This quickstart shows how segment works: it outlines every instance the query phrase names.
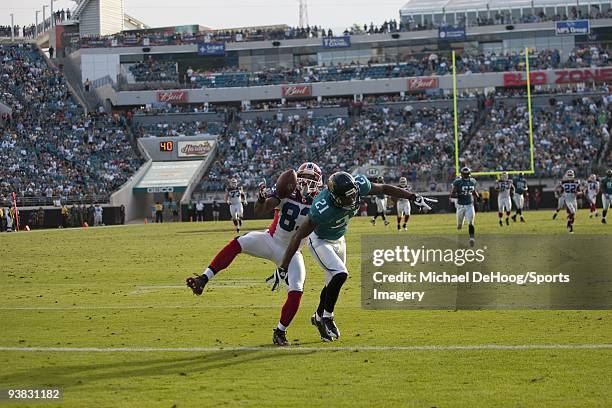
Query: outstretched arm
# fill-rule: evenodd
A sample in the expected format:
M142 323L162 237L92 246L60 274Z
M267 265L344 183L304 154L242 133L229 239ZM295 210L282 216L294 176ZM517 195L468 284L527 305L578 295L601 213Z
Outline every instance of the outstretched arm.
M292 258L299 248L300 244L304 238L308 237L312 233L316 227L316 225L309 216L304 223L303 222L293 236L286 250L281 263L280 267L285 269L287 269Z
M402 198L406 199L415 200L417 196L413 193L411 193L401 188L388 184L384 184L372 183L371 188L368 194L369 195L383 194L391 196L397 198Z
M259 184L258 198L254 206L254 211L257 216L261 216L266 214L270 212L280 204L280 199L275 196L266 197L266 192L265 181Z

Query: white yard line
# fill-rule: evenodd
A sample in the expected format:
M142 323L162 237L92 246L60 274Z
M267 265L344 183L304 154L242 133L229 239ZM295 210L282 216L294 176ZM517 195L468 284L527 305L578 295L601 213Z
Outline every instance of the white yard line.
M79 353L85 352L104 353L145 353L168 352L216 352L265 351L283 351L291 352L314 351L442 351L483 350L587 350L612 349L612 344L547 344L515 345L484 344L480 345L430 345L398 346L378 346L374 345L352 346L299 346L287 347L265 346L221 347L112 347L105 348L95 347L0 347L0 351L17 352L56 352Z
M244 308L255 309L261 309L278 308L282 306L282 301L279 297L279 304L275 305L249 305L245 304L239 305L231 305L208 304L194 305L127 305L105 306L93 305L57 307L50 306L32 307L0 307L0 311L58 311L81 310L123 310L146 309L240 309Z

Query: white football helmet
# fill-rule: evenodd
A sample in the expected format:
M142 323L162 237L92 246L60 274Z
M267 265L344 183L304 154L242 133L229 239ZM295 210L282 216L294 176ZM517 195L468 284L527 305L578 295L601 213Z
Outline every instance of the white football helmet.
M503 172L502 174L501 172L501 179L502 181L506 181L510 178L509 177L507 172Z
M400 177L399 182L399 186L403 188L406 188L408 185L407 178L405 177Z
M230 187L234 188L238 187L238 180L236 178L232 178L231 180L230 178Z
M573 170L567 170L566 174L565 172L565 177L566 179L573 180L575 178L575 174Z
M298 168L297 173L297 178L298 186L303 196L314 193L316 194L322 190L323 186L323 181L322 172L318 165L312 162L305 162Z
M595 174L591 174L588 179L588 180L592 182L595 181L596 181L597 178Z

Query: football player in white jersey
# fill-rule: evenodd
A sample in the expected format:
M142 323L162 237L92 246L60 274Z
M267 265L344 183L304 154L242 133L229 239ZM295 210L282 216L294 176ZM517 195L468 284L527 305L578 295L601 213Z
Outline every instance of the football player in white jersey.
M241 186L238 185L238 181L236 178L232 178L229 183L229 185L226 189L225 196L225 201L229 206L230 214L237 233L239 233L242 225L243 215L243 203L246 204L245 195Z
M307 218L313 199L323 187L322 171L315 163L308 162L301 165L297 172L298 185L289 197L281 199L276 193L275 187L266 191L265 183L260 184L259 197L255 205L256 214L265 214L274 210L274 218L269 228L264 231L251 231L230 241L215 257L202 275L187 278L186 282L195 295L201 295L206 284L217 274L228 267L237 255L242 252L249 255L270 260L278 266L282 260L284 253L296 230ZM306 274L302 254L298 250L290 261L286 276L273 276L267 279L273 283L273 289L279 289L283 281L286 285L288 294L282 310L280 320L273 334L273 342L280 346L287 346L286 330L298 310L303 291L303 287Z
M587 192L587 197L590 207L590 211L589 218L598 217L597 209L596 204L596 199L600 189L600 184L595 174L591 174L588 179L586 186Z
M511 198L514 193L514 186L512 180L509 179L508 173L503 172L500 178L496 184L496 189L498 193L498 209L499 225L503 227L502 216L505 211L506 217L506 225L509 225L509 219L511 211Z
M558 187L562 191L562 195L567 213L567 226L568 232L573 233L573 226L576 212L578 208L577 203L577 196L581 193L579 181L575 179L575 175L573 170L568 170Z
M407 223L409 219L411 212L411 207L409 199L398 198L396 203L397 211L397 230L400 231L400 224L403 217L403 224L402 226L403 230L407 230ZM403 189L409 192L412 192L412 187L408 183L406 177L400 177L399 182L399 188Z
M554 192L555 198L557 198L558 202L556 210L554 214L553 215L553 219L554 221L557 217L560 210L561 211L564 207L565 209L565 198L563 192L563 190L560 184L561 183L559 180L559 184L555 187Z

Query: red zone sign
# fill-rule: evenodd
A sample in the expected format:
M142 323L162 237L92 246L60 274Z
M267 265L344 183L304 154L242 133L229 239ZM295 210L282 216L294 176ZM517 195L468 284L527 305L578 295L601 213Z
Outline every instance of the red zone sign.
M598 82L612 82L612 66L607 68L585 69L547 71L536 71L530 73L530 85L557 84L562 84L581 83L593 81ZM525 73L518 72L516 73L505 73L503 77L503 82L505 87L520 86L526 86L526 77Z
M414 78L408 78L407 85L408 91L421 90L436 89L439 85L439 81L437 77L416 77Z
M282 98L293 98L308 97L312 95L312 89L311 85L290 85L286 86L282 86Z
M157 101L165 103L188 103L188 91L157 91Z

